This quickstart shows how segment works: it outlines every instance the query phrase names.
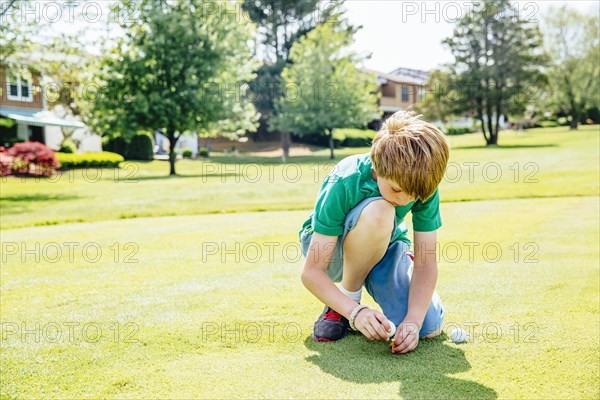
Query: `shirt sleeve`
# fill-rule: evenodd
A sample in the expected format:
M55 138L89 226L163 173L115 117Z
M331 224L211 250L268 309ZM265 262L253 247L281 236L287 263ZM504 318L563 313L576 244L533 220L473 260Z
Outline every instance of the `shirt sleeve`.
M411 209L412 215L413 229L414 231L425 232L435 231L442 226L442 222L439 207L439 193L437 187L434 194L424 202L420 201L415 202Z
M312 221L313 231L324 235L333 236L339 236L343 234L343 226L346 215L349 211L347 198L348 196L344 180L336 176L332 175L325 180L318 195Z

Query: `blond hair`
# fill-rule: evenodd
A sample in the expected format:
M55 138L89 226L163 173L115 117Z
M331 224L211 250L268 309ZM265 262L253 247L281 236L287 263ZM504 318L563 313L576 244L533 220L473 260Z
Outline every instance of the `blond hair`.
M449 157L449 146L444 134L433 125L420 119L421 115L417 115L413 112L399 111L390 116L383 124L373 140L370 156L377 176L390 180L400 186L401 189L420 200L424 201L432 195L441 181L445 172Z

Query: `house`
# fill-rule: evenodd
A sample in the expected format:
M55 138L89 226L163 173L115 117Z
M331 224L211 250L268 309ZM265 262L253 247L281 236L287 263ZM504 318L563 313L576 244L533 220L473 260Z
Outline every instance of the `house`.
M35 141L43 143L55 150L59 148L63 140L62 129L74 130L73 139L79 143L79 151L101 151L101 140L99 136L91 133L84 123L73 119L60 118L54 113L48 110L46 95L47 82L45 82L42 73L34 68L26 68L27 72L12 72L5 67L0 69L0 117L12 121L8 126L3 123L0 127L0 146L19 140L26 141Z
M198 136L196 132L190 133L192 134L181 135L175 146L177 152L181 155L185 149L191 150L193 158L199 153L198 142ZM154 131L155 153L157 159L168 159L169 149L169 139L159 130Z
M377 75L378 81L380 87L381 97L379 101L379 107L383 114L381 118L372 122L369 127L376 130L379 129L382 121L386 119L389 115L401 110L410 110L422 99L425 94L426 85L429 75L426 71L404 68L398 68L389 73L384 73L371 70L368 71Z

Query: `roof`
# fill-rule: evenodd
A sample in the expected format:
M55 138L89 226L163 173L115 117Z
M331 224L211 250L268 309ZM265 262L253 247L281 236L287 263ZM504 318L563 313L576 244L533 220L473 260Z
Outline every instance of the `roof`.
M371 72L377 75L379 80L381 84L386 84L388 80L397 83L405 83L417 85L425 85L427 81L427 77L424 78L407 74L403 74L385 73L373 70L368 70L366 71ZM427 72L424 73L428 76Z
M75 120L69 120L59 117L48 111L31 110L2 107L0 110L0 116L15 120L17 124L23 125L40 126L57 126L67 128L77 129L86 127L86 125L79 121Z
M400 67L389 73L389 74L397 77L403 81L410 82L423 85L428 81L429 75L428 71Z

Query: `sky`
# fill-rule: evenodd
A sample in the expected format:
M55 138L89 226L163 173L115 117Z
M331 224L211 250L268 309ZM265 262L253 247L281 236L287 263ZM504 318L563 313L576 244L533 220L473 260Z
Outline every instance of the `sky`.
M442 64L452 62L453 58L450 52L442 44L443 40L452 35L454 23L460 16L476 7L479 2L468 0L427 1L419 0L346 0L343 7L350 22L363 27L356 35L352 49L360 54L372 56L363 64L367 68L382 72L389 72L399 67L430 70ZM83 37L108 34L101 20L94 22L95 16L94 11L98 10L106 18L108 5L115 4L118 0L63 0L53 1L36 1L42 4L38 11L39 15L48 17L52 15L56 4L62 4L61 16L52 25L52 30L57 33L78 30L84 30ZM561 1L555 0L533 1L512 1L515 12L522 18L541 24L544 16L550 7L558 7L564 4L571 8L587 14L600 14L600 0L577 0ZM68 21L71 15L79 16L79 22ZM81 15L87 16L88 22L81 21ZM323 0L322 7L327 6L328 0ZM36 15L30 13L25 17L29 19ZM0 0L0 5L7 4L7 0ZM64 7L65 3L72 3L72 7Z
M452 55L442 44L443 39L452 35L454 22L462 13L473 9L473 2L465 0L453 1L413 1L385 0L348 0L345 4L349 21L357 25L362 25L363 29L357 33L353 49L361 54L372 54L371 58L364 63L367 68L383 72L389 72L399 67L429 70L441 64L454 61ZM598 14L600 10L600 0L574 0L569 1L515 1L511 2L521 17L533 22L541 20L550 7L558 7L563 4L581 12Z

